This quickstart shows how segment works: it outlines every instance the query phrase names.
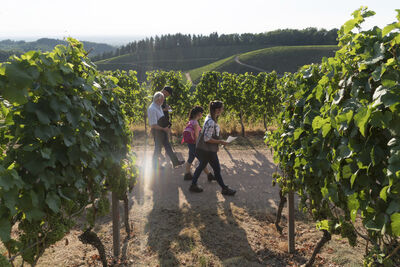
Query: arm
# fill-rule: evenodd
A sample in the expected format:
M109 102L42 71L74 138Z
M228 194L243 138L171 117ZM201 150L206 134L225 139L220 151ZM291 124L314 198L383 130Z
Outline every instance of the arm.
M167 103L165 99L162 105L162 110L164 111L168 111L170 107Z
M194 126L195 130L194 134L195 136L195 140L197 140L201 130L200 126L197 124Z
M168 111L170 108L170 106L166 104L164 108L161 110L165 111Z
M219 140L211 138L211 140L210 138L207 142L206 140L206 143L211 143L225 145L230 144L228 143L227 142L223 140Z
M149 124L152 129L158 130L162 130L168 132L169 128L168 127L164 128L158 125L157 122L157 116L155 111L150 109L148 111L148 116Z
M227 145L228 143L223 140L220 140L212 138L213 132L214 134L215 123L213 123L207 128L204 137L204 141L207 143L216 144Z

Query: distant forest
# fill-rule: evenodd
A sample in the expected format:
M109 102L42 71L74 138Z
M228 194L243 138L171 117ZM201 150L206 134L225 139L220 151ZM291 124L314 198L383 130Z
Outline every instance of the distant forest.
M237 34L224 34L212 33L209 35L174 34L170 34L152 37L137 41L132 42L122 46L113 51L103 53L91 58L95 61L101 60L117 56L139 52L155 52L159 50L169 49L181 47L223 46L250 45L263 45L268 46L291 45L337 45L337 33L338 29L327 30L310 27L302 30L290 29L283 29L262 33L255 34L251 33Z
M0 50L0 63L3 62L7 61L7 60L10 56L15 55L19 56L21 53L22 52L12 51L4 51Z
M67 42L64 40L48 38L42 38L35 41L30 42L24 41L4 40L0 41L0 62L7 61L8 57L14 54L18 55L31 50L40 50L44 52L53 50L55 46L60 44L67 45ZM108 44L83 41L82 42L86 51L90 51L89 56L93 57L96 56L102 55L105 53L112 53L116 48Z

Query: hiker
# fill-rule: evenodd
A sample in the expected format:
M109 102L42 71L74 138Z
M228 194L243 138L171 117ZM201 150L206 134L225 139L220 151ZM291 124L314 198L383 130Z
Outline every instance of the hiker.
M154 138L155 147L153 157L153 164L155 168L161 167L163 166L159 166L159 154L160 156L162 146L164 146L166 152L170 158L174 167L180 166L186 162L184 161L179 161L177 157L173 151L169 142L168 135L170 131L169 124L168 126L169 121L165 117L161 108L161 106L164 101L164 94L161 92L156 92L153 97L153 101L147 110L148 114L149 125Z
M207 116L202 129L196 143L196 155L200 162L194 173L191 186L190 186L189 190L193 192L199 193L203 191L203 189L197 185L197 181L200 174L205 167L209 164L212 168L214 172L215 177L218 183L222 189L222 194L227 195L233 195L237 192L225 185L221 175L221 168L217 153L219 149L219 144L224 145L228 144L226 141L220 140L220 128L218 124L218 117L222 114L223 110L223 103L220 101L212 101L209 105L209 115Z
M169 123L168 127L170 128L172 124L171 125L169 113L171 110L170 106L168 105L166 101L167 97L172 96L172 88L168 86L165 86L161 92L162 92L164 96L164 100L161 107L162 107L163 112L166 119Z
M188 159L186 163L186 167L184 176L184 180L192 180L193 177L191 173L191 166L195 158L196 141L202 128L199 125L198 120L202 118L204 110L201 106L194 106L189 113L189 120L183 132L183 136L182 143L186 143L188 147ZM205 167L203 172L207 175L209 183L210 182L215 179L214 175Z

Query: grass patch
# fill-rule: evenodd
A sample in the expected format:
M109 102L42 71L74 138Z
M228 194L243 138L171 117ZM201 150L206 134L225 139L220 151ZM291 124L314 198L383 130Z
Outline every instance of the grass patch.
M254 147L265 146L264 141L265 132L266 132L262 121L244 121L246 136L241 138L241 126L238 120L234 116L228 115L220 118L218 123L221 129L221 136L225 139L229 136L236 136L239 138L235 142L229 145L237 149L246 148L254 146ZM173 118L171 131L172 135L170 141L172 145L186 147L186 144L181 144L183 131L187 123L187 118L182 117L178 118ZM144 124L139 123L131 125L130 128L134 135L133 146L144 146L146 143L146 134ZM147 145L154 145L149 126L147 129ZM271 121L268 126L268 130L272 130L276 128L275 121ZM203 121L199 121L202 126L205 117L203 117Z
M327 57L334 56L335 51L338 49L337 46L321 45L316 45L314 46L281 46L265 48L243 53L238 55L240 62L269 71L275 70L278 74L283 74L286 72L293 72L297 71L299 67L308 64L321 62L323 57ZM256 70L239 64L235 61L235 56L231 56L205 66L195 69L189 71L192 81L196 84L200 79L203 72L210 71L214 71L236 73L241 73L250 72L256 74L260 72Z
M192 81L199 81L203 73L206 72L215 70L220 69L222 65L232 61L233 61L236 55L233 55L233 56L223 59L217 61L207 65L189 71Z
M162 70L176 70L185 71L201 67L214 62L231 56L235 54L251 51L257 49L264 48L267 46L261 45L240 45L236 46L215 46L193 47L189 47L166 49L159 50L152 52L139 52L118 56L95 62L100 70L114 70L118 69L125 70L137 70L139 81L145 81L146 77L145 71L148 71L161 69Z
M325 46L318 45L314 46L285 46L275 47L257 50L245 53L239 56L239 60L244 63L264 69L268 71L272 71L275 70L278 74L282 74L285 72L294 72L298 70L298 68L304 65L314 63L320 63L323 57L329 57L334 56L335 52L339 48L336 46L331 46L327 45Z

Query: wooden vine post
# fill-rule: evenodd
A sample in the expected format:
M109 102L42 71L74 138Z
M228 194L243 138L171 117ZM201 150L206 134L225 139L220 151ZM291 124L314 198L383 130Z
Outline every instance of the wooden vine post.
M113 249L114 259L118 259L120 252L120 231L119 222L120 218L119 209L119 201L117 193L113 192L112 193L112 212L113 232Z
M290 254L294 254L295 250L295 228L294 209L294 192L292 191L291 190L288 194L288 251Z

